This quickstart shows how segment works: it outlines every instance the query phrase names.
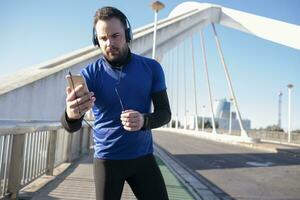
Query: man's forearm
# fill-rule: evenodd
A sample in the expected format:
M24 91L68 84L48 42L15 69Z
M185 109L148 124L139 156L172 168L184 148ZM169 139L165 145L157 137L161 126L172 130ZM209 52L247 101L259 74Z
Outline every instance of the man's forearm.
M73 120L69 119L67 115L66 111L62 114L61 119L61 123L64 128L69 132L75 132L81 128L82 124L83 117L79 118L81 119Z
M166 90L152 94L152 99L154 107L154 113L144 114L144 124L143 129L150 129L157 128L169 122L171 118L171 112L168 98Z

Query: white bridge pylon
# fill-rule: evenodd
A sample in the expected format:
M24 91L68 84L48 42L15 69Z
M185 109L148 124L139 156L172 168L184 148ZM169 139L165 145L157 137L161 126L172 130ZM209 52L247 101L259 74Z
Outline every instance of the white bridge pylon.
M198 132L198 116L197 93L195 64L195 60L193 39L194 35L199 33L201 45L202 57L205 78L207 83L212 131L217 134L216 129L215 117L213 111L213 99L209 75L209 67L207 63L204 39L202 29L211 24L218 52L224 71L231 100L235 109L241 132L241 136L244 141L254 141L248 135L243 126L242 119L233 87L222 50L221 44L214 24L219 24L234 29L283 45L300 50L300 41L298 38L300 34L300 27L295 25L243 12L227 8L218 5L193 2L187 2L179 5L170 13L168 19L189 15L190 20L189 23L195 23L187 29L182 30L180 33L157 45L158 55L163 55L158 60L163 62L163 66L165 65L166 76L171 105L172 112L175 119L169 124L172 128L172 122L175 128L179 127L179 102L178 98L183 98L184 130L187 126L186 120L188 111L190 115L194 115L194 129ZM194 111L192 114L187 108L187 101L186 97L187 89L194 92L193 97ZM191 66L192 74L186 78L186 66ZM179 93L179 88L178 84L180 80L183 80L183 93ZM191 57L187 58L186 53L188 47L191 52ZM187 86L187 79L191 79L192 84L189 89ZM183 56L183 61L179 64L179 56ZM183 25L178 21L178 30ZM192 59L188 65L186 59ZM179 65L183 66L183 69L179 69ZM179 80L179 73L182 78ZM179 53L179 49L184 49ZM202 127L203 125L203 117L202 119ZM158 27L158 29L163 27Z

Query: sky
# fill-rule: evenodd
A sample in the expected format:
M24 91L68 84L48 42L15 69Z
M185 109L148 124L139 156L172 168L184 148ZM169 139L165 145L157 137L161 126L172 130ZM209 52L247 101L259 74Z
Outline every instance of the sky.
M95 12L100 7L110 5L121 9L127 16L133 29L135 29L153 22L154 16L150 6L153 1L141 0L91 0L87 1L77 0L55 0L49 1L27 0L0 0L0 78L26 68L31 67L37 64L57 57L75 50L91 45L92 25L92 19ZM277 44L234 30L220 26L216 26L231 77L234 89L236 94L242 117L251 120L253 129L277 123L278 101L278 92L283 91L282 102L282 125L286 130L287 122L288 93L286 85L290 83L294 85L292 92L292 129L300 129L300 93L299 89L300 83L300 51ZM300 26L300 1L295 0L208 0L199 2L217 4L226 7L295 24ZM228 90L226 86L226 81L213 39L211 28L207 26L204 30L209 70L213 93L213 99L228 98ZM199 76L197 76L197 100L199 104L208 106L207 88L203 73L203 68L199 67L196 71ZM162 0L166 7L159 12L158 19L166 18L171 11L179 4L186 1L176 0ZM201 65L200 45L196 45L195 49L199 56L195 59L196 65ZM195 34L193 40L195 44L200 44L199 35ZM201 106L198 106L198 113L202 113Z

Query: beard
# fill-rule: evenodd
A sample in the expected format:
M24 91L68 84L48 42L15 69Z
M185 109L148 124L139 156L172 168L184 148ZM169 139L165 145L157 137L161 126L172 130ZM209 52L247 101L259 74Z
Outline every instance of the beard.
M113 47L113 46L108 48L106 51L103 51L104 56L108 62L112 64L113 65L118 65L118 64L123 62L126 58L128 53L128 46L126 44L121 47L122 48Z

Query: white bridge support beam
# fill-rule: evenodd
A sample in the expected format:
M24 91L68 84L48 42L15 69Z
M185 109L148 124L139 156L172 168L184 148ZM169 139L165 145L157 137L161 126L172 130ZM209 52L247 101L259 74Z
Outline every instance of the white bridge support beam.
M293 48L299 50L300 50L300 42L299 38L300 32L300 26L298 25L292 24L277 20L240 11L228 8L213 4L209 4L196 2L186 2L179 5L170 13L169 17L173 17L186 13L191 12L197 9L200 13L205 11L210 13L210 17L211 23L218 24L250 34L260 38Z

